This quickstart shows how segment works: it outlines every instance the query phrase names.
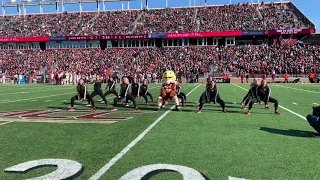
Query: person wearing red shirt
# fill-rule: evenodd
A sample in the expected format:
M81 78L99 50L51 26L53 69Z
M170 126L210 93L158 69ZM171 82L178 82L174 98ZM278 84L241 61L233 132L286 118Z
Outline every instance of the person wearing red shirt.
M284 75L285 83L288 83L289 77L289 75L287 74Z

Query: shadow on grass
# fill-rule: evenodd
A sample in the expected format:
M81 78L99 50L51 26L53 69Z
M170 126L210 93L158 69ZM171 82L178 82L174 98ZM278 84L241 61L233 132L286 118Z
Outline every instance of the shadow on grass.
M290 130L279 129L264 127L260 127L260 130L271 133L276 134L285 135L285 136L302 137L312 137L316 134L314 132L306 131L297 130L289 129Z

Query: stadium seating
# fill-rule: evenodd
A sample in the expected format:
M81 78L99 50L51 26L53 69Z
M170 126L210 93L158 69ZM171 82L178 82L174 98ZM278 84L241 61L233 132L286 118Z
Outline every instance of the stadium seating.
M198 73L201 76L207 72L215 71L224 73L239 74L247 72L258 74L269 74L274 71L278 74L288 73L291 74L306 74L312 71L319 72L320 50L320 46L313 45L307 46L266 46L244 46L214 47L191 47L179 48L175 47L169 48L130 48L116 49L114 48L103 51L99 49L62 49L41 51L41 50L28 51L8 50L3 50L0 59L0 69L5 70L12 76L17 72L22 72L26 74L34 71L38 71L51 65L57 70L61 71L78 72L82 74L90 74L99 72L102 73L109 68L123 72L139 74L155 72L161 74L164 68L172 69L177 72L180 71L182 76L189 73L194 75Z
M0 18L0 37L15 37L38 36L48 35L53 36L66 35L91 35L114 34L132 34L166 32L181 32L214 31L239 30L258 30L279 29L308 28L313 26L312 23L291 4L282 5L273 3L271 4L262 4L258 5L244 4L186 8L176 8L140 10L112 11L108 11L85 13L66 13L38 15L5 16Z

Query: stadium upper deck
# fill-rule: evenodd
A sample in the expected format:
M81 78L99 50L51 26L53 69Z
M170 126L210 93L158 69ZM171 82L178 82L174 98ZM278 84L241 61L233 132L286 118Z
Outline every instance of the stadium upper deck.
M19 37L42 36L94 35L113 34L136 34L147 33L170 32L197 32L239 30L263 30L286 29L296 29L313 28L314 24L292 3L287 3L239 4L233 5L215 6L184 8L175 8L140 10L108 11L85 13L67 13L34 15L4 16L0 18L0 37Z

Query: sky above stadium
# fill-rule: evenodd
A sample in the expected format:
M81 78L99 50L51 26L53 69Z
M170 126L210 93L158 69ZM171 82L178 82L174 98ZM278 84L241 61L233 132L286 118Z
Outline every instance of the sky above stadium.
M320 4L320 0L292 0L300 9L312 22L316 24L317 27L320 26L320 14L319 10ZM201 6L205 4L205 0L168 0L168 7L182 7L189 6L189 1L191 1L191 5ZM149 8L164 8L166 4L164 0L148 0L148 4ZM122 4L119 2L113 2L111 3L106 3L106 9L111 10L121 10ZM207 5L214 5L229 4L230 0L207 0ZM96 6L95 2L90 4L83 4L83 11L96 11ZM79 12L79 5L65 5L65 11L70 12ZM53 6L44 6L43 10L45 14L46 13L51 13L56 12L56 8L54 4ZM129 7L131 9L140 9L140 0L130 2ZM40 11L39 7L34 6L27 8L27 13L39 13ZM6 14L17 14L17 7L11 8L6 8ZM251 2L251 0L231 0L232 4L236 3L240 3ZM265 0L265 2L278 2L281 0ZM126 1L124 4L124 9L128 9L128 4ZM259 0L253 0L256 4ZM3 1L13 1L11 0L0 0ZM0 14L3 15L2 8ZM99 8L102 9L102 4ZM62 9L60 6L60 11ZM28 0L33 1L35 0Z

